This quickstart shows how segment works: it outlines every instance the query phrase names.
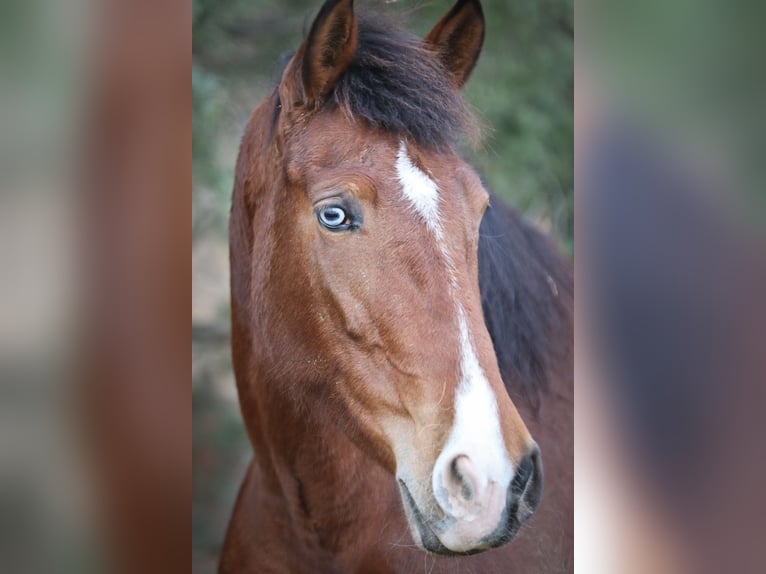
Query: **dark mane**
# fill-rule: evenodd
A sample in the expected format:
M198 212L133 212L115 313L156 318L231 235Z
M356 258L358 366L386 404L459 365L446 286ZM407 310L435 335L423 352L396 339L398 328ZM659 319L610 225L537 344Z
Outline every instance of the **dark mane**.
M324 107L337 107L345 111L350 117L399 136L410 139L425 147L439 149L445 145L457 143L464 136L474 139L478 131L475 119L457 90L451 85L448 73L434 53L428 49L420 38L398 29L388 20L377 15L358 17L358 44L354 58L337 82L332 93L326 102Z
M572 351L573 321L572 317L573 279L569 266L563 262L552 244L545 236L493 196L492 203L481 222L478 254L480 288L485 320L494 345L500 369L512 400L525 399L536 409L539 405L539 392L546 389L553 376L565 374L558 372Z
M349 111L352 117L362 119L372 126L412 139L422 145L432 147L454 142L471 127L472 117L459 93L450 83L449 75L433 52L426 48L421 39L398 29L376 16L375 20L360 17L358 32L358 45L354 59L336 85L332 100L334 104Z

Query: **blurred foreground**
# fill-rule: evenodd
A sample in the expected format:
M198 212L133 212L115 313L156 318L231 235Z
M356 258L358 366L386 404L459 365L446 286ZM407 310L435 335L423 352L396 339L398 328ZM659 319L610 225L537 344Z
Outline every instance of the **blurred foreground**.
M763 545L766 471L764 400L766 369L766 257L763 221L764 142L762 102L766 93L762 66L754 64L758 47L757 15L715 2L651 2L637 4L585 2L578 6L576 177L577 274L576 565L588 573L753 573L766 571L766 549Z
M0 265L3 273L0 294L0 571L9 573L76 572L188 572L191 483L191 403L188 384L190 191L190 6L185 2L127 3L29 0L4 3L0 13L2 32L0 128Z

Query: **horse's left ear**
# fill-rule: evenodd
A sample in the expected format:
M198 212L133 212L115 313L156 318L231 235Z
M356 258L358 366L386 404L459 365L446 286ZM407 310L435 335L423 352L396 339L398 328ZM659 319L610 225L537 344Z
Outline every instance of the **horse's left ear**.
M479 0L459 0L437 24L425 38L425 43L434 49L451 75L456 87L461 88L466 82L478 59L484 41L485 25L482 7Z

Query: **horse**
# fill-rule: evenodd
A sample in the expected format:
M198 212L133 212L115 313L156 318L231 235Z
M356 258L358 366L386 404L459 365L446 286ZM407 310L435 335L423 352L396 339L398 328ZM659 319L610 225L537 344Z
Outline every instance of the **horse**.
M573 393L572 384L573 272L547 237L489 194L477 173L460 155L457 148L475 133L477 124L460 94L484 44L485 24L479 0L459 0L422 40L380 19L356 14L352 0L326 0L272 92L253 111L244 132L237 161L230 219L232 359L242 414L254 454L236 500L221 553L219 572L370 573L409 572L570 572L573 568ZM547 483L543 494L543 455Z

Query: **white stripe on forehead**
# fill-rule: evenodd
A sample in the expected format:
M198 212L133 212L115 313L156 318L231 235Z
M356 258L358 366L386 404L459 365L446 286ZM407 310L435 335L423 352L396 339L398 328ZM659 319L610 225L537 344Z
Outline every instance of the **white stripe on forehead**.
M439 191L434 181L428 177L425 173L413 164L405 144L402 140L399 147L396 163L397 174L405 197L416 211L422 216L428 227L438 240L442 240L442 231L439 219L438 207L439 199Z
M453 262L444 244L444 235L439 214L439 191L435 182L412 162L404 142L400 142L396 163L397 176L402 186L402 192L407 201L422 218L433 235L450 276L449 290L455 304L459 334L461 378L455 395L455 416L452 430L435 464L433 475L433 493L444 508L446 494L437 479L458 454L466 454L483 469L487 478L501 485L508 484L513 471L503 440L495 395L480 365L472 342L464 308L458 296L459 288Z

